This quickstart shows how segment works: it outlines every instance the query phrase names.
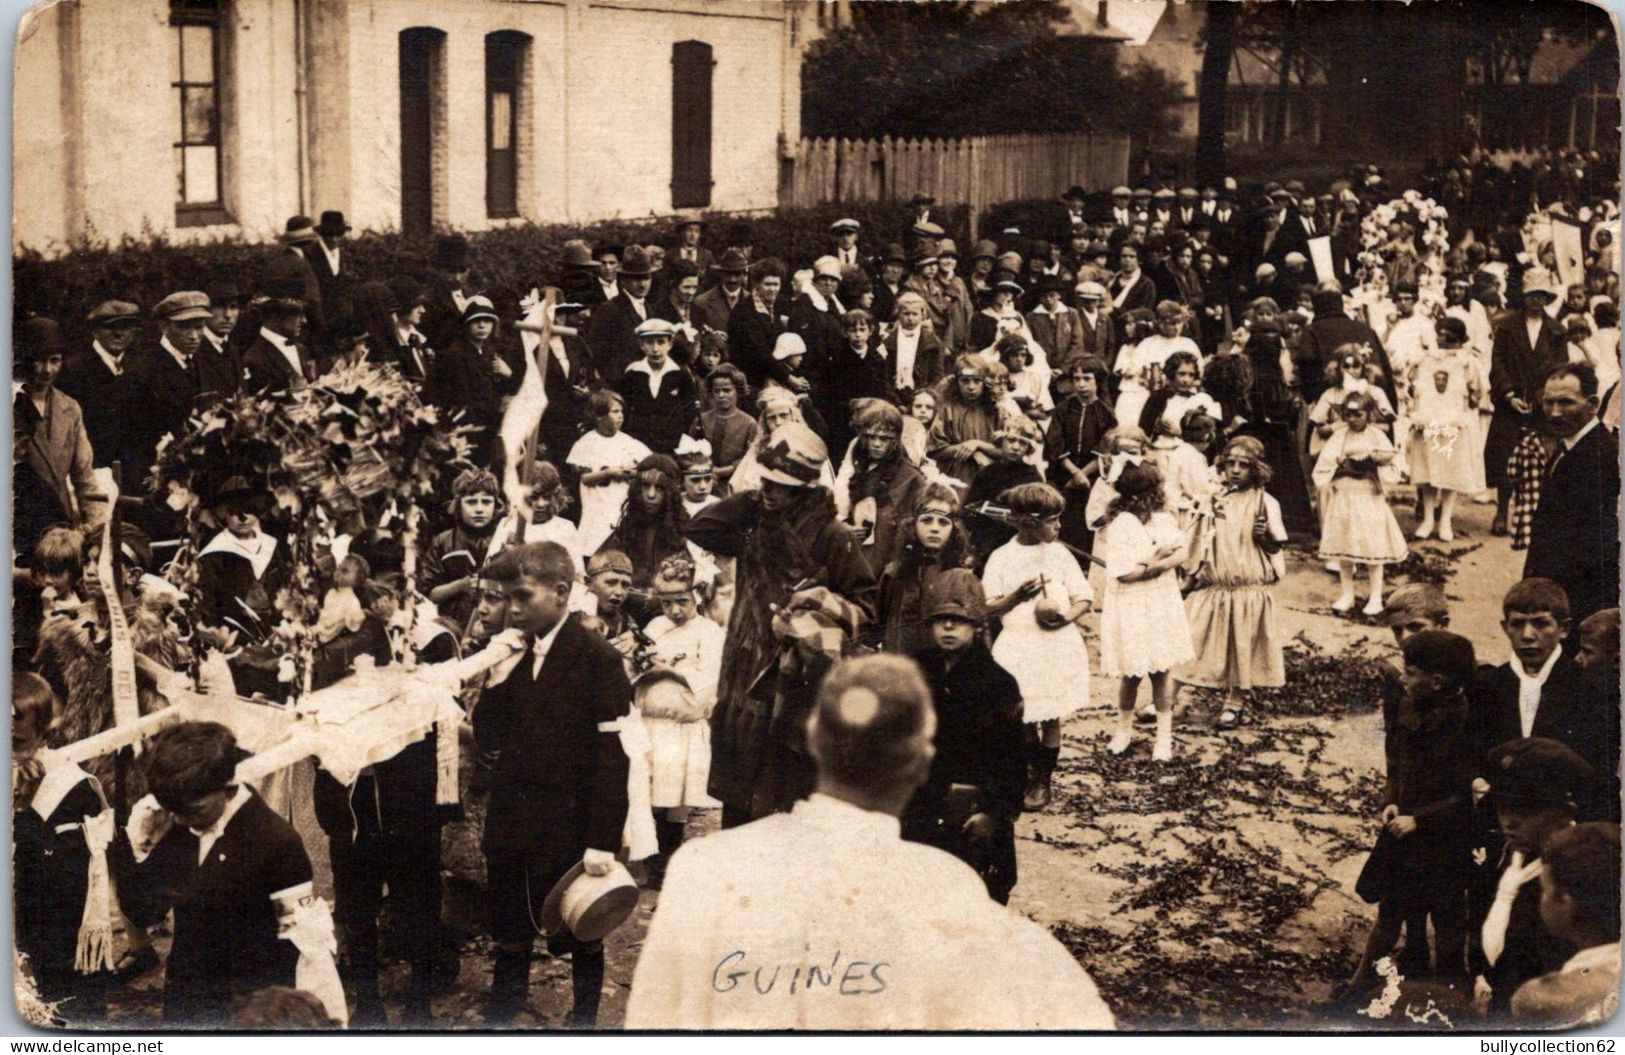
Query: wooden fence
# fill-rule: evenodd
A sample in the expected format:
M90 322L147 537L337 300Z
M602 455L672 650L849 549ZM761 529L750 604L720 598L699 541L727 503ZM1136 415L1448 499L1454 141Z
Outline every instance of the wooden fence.
M1127 136L1084 134L1028 134L937 140L881 139L877 140L803 139L799 144L788 205L809 206L831 201L875 201L907 198L917 192L930 193L945 203L967 203L974 221L991 203L1056 196L1075 183L1093 192L1127 181L1130 146Z

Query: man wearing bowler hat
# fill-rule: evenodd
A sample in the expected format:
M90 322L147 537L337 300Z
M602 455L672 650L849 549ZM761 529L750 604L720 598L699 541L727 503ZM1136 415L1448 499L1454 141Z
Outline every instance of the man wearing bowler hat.
M446 349L463 331L462 317L468 300L476 291L470 286L471 264L471 247L465 236L459 233L437 235L432 248L431 265L435 274L427 285L425 317L419 326L431 348Z
M1069 231L1076 227L1086 225L1089 221L1085 213L1085 207L1088 197L1087 192L1079 185L1073 185L1060 197L1066 208L1067 214L1062 225L1063 231Z
M1481 1000L1487 987L1489 1008L1505 1014L1515 989L1532 978L1560 969L1575 951L1571 944L1549 933L1541 924L1541 853L1547 837L1576 823L1577 803L1596 773L1582 758L1559 741L1530 736L1493 747L1485 760L1489 787L1482 804L1494 811L1506 844L1498 858L1493 846L1470 895L1469 958L1477 978L1475 989Z
M329 210L321 213L320 221L315 227L317 238L302 245L302 250L316 278L326 328L330 328L350 313L349 290L352 275L343 268L342 241L351 229L340 211ZM325 327L320 337L329 337Z
M632 693L619 653L568 615L569 596L578 571L575 559L558 543L542 542L511 547L487 565L482 577L500 585L507 600L507 624L516 655L493 669L475 712L475 737L482 750L496 753L484 834L492 933L496 945L491 992L485 1010L486 1026L508 1026L526 1003L532 947L544 917L541 905L551 889L579 863L587 874L603 877L613 870L626 818L628 761L614 724L630 713ZM595 1024L604 977L604 951L600 941L583 941L564 928L547 936L551 953L570 956L574 999L569 1022L577 1027Z
M66 360L57 383L58 390L78 401L97 464L103 467L117 462L132 467L133 437L138 430L140 393L134 385L140 354L132 351L142 320L140 309L132 303L111 299L98 305L86 318L92 337L89 348Z
M992 901L976 871L938 848L902 840L899 819L918 789L931 778L937 722L929 687L912 659L876 654L839 664L823 681L804 731L816 771L816 789L787 812L692 841L674 853L632 983L625 1025L631 1029L993 1030L1114 1029L1113 1017L1080 964L1046 930Z
M309 254L321 239L314 223L308 216L297 215L287 220L284 230L276 238L285 251L279 255L293 262L289 269L298 271L302 286L299 296L305 303L308 315L314 325L319 329L323 316L322 289L315 270L311 263Z
M635 334L636 327L654 315L654 307L649 298L653 269L645 250L639 246L629 246L619 258L616 279L617 293L593 311L588 328L587 339L601 376L617 381L629 366L643 357ZM600 263L604 262L605 254L599 254Z

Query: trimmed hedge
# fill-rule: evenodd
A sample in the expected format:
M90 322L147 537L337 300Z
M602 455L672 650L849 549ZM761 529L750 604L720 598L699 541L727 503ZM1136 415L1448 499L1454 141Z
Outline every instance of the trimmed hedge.
M78 249L53 260L26 250L14 257L15 318L38 314L58 319L70 344L88 337L83 318L92 307L107 299L127 300L148 309L171 291L204 288L227 277L248 290L275 249L262 244L227 241L196 245L176 245L161 240L115 247ZM468 234L473 262L472 284L490 295L504 315L513 311L519 298L535 286L557 282L557 266L564 242L577 237L595 243L670 245L674 240L674 219L643 220L614 220L582 225L524 224ZM805 266L828 249L828 225L845 216L863 223L862 245L867 253L901 238L911 212L905 202L858 203L833 203L754 216L708 214L704 243L720 255L729 223L743 218L754 230L757 257L776 256L795 266ZM344 253L353 274L367 280L403 275L427 278L430 243L393 234L368 234L347 238ZM969 218L966 206L938 207L933 213L968 254Z
M995 204L989 207L980 219L981 238L994 240L1003 248L1020 248L1019 243L1029 244L1037 240L1058 242L1064 250L1070 231L1066 220L1067 212L1065 205L1057 198L1042 199L1025 199ZM1021 239L1006 238L1001 233L1009 227L1016 227L1021 233Z

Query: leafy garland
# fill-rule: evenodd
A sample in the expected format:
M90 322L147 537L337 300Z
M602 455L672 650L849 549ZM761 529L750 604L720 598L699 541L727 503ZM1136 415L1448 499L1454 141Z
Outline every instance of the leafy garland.
M302 692L308 690L316 622L326 575L316 559L339 533L399 539L406 556L400 610L412 612L417 520L422 501L434 495L441 472L470 461L469 429L443 421L440 410L421 401L414 386L388 363L340 364L318 381L298 391L242 394L195 412L184 435L163 438L151 476L152 491L186 519L187 536L166 574L189 598L197 595L197 557L214 523L209 511L222 492L242 486L264 498L277 527L268 529L290 543L293 570L290 585L273 599L283 621L253 649L259 659L272 661Z

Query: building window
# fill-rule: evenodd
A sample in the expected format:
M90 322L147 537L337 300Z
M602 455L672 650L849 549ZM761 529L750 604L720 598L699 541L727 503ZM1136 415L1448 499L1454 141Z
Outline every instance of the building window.
M530 38L522 33L504 31L490 34L485 39L486 73L486 187L487 213L490 218L519 217L519 191L521 155L519 133L525 107L522 97Z
M700 41L683 41L673 47L672 202L674 208L708 207L711 201L712 80L714 65L711 46Z
M174 146L177 177L177 221L183 225L231 222L223 201L223 159L221 147L220 94L221 6L218 0L171 0L173 112L176 116Z

